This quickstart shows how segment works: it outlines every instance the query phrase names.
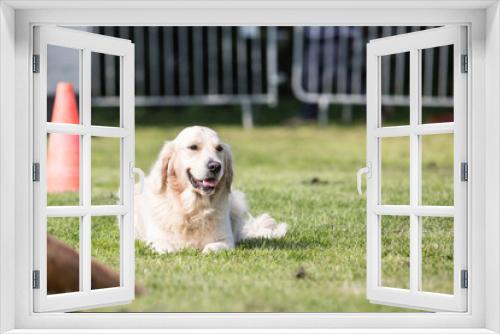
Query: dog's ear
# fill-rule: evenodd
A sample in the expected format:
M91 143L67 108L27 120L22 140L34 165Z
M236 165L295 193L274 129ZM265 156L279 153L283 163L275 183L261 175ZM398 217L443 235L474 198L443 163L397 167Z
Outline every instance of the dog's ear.
M231 188L232 183L233 179L233 159L231 149L229 145L225 144L223 144L225 158L224 159L224 183L225 181L224 187L228 190L232 189Z
M161 150L157 159L151 171L151 175L154 191L158 193L164 193L167 187L168 178L173 172L174 143L171 140L170 142L166 142Z

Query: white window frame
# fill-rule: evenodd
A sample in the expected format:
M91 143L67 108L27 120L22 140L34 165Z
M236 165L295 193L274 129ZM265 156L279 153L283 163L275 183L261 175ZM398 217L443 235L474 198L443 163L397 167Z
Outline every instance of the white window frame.
M0 273L0 333L36 333L48 328L61 329L65 332L111 333L110 329L129 328L129 333L144 332L143 328L169 328L171 333L176 328L191 328L191 332L283 332L306 333L349 332L378 333L414 333L432 331L442 333L500 333L500 327L500 219L500 176L500 117L497 112L500 108L500 12L497 1L419 1L415 0L395 1L284 1L270 0L265 2L241 0L236 2L187 0L183 2L131 1L124 2L106 1L29 1L8 0L0 2ZM315 25L423 25L466 24L470 26L469 47L471 55L468 133L470 137L468 145L470 169L470 199L468 205L469 225L468 255L471 260L468 305L468 313L404 314L128 314L32 314L30 253L32 245L31 223L33 218L30 180L32 128L31 110L32 100L30 65L32 26L36 24L83 25Z
M455 26L451 25L432 29L376 39L367 44L367 164L369 169L367 181L367 297L372 302L418 308L423 310L452 311L462 312L467 310L467 289L461 287L461 270L467 270L467 181L461 179L461 163L467 163L467 89L468 73L462 73L462 56L467 54L466 39L467 31L466 26ZM453 75L454 121L445 123L422 123L422 64L422 50L453 44ZM448 294L422 291L422 217L453 217L453 294ZM453 134L453 179L454 201L452 206L422 205L421 135ZM382 121L381 59L385 56L396 55L408 52L410 61L409 96L409 125L385 126ZM401 216L409 218L409 290L382 285L382 275L381 242L383 232L381 226L382 218L391 216ZM407 138L409 142L409 201L406 205L382 204L382 153L380 148L384 139L389 137Z
M129 40L121 39L58 27L36 26L34 30L34 53L40 58L39 73L33 75L34 96L33 119L34 140L33 144L34 162L39 163L39 181L33 183L34 213L34 239L34 270L39 270L39 288L33 290L34 296L33 306L35 312L78 310L131 302L134 298L134 249L133 206L134 176L133 172L135 149L134 140L134 46ZM69 48L79 53L80 104L80 124L74 124L47 122L47 79L48 75L47 56L48 45ZM81 221L78 227L80 244L79 255L79 291L75 292L47 295L47 221L48 217L75 217ZM72 206L47 206L46 151L47 135L52 133L78 135L80 139L80 204ZM91 119L91 58L92 52L120 57L120 124L116 127L93 125ZM118 216L120 239L120 259L119 263L120 283L118 287L91 290L91 270L92 218L97 216ZM112 205L92 205L91 166L92 152L91 143L93 137L103 137L114 138L120 140L119 162L120 173L119 193L120 203Z

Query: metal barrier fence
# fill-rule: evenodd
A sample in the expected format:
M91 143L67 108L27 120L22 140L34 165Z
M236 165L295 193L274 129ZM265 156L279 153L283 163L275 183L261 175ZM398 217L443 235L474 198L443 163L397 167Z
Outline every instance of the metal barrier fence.
M94 32L106 35L130 39L135 43L135 63L136 97L135 102L137 106L227 105L241 105L243 127L253 127L252 104L264 104L273 105L277 103L278 70L277 65L277 36L276 27L182 27L94 27ZM119 106L118 88L109 89L108 78L112 83L119 69L118 65L101 55L92 60L92 84L93 106Z
M349 122L352 118L352 105L362 105L366 103L366 44L373 39L425 29L425 27L391 27L295 27L293 36L292 83L292 89L296 97L303 102L318 105L318 120L322 125L328 122L328 111L330 104L342 104L342 119ZM422 105L429 107L453 107L452 88L453 63L449 46L436 49L428 49L423 56L422 83ZM409 58L401 54L395 56L393 61L386 56L382 61L382 104L386 106L409 106Z

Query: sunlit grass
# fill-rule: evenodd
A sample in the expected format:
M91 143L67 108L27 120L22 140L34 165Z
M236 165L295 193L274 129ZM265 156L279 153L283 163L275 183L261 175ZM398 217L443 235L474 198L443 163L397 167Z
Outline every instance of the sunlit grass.
M206 255L190 250L174 254L159 255L140 242L136 242L136 279L147 288L148 292L130 304L104 309L110 311L156 312L390 312L404 309L371 304L366 298L365 282L366 274L366 223L365 198L357 195L355 175L357 169L365 165L365 147L366 137L364 126L332 126L320 129L314 126L296 128L266 127L244 132L239 126L226 125L214 127L231 146L235 161L235 187L246 193L254 214L268 212L279 221L287 222L290 228L286 238L279 240L257 240L245 241L232 251ZM451 138L426 138L426 144L433 148L426 153L423 173L426 177L424 195L439 204L452 200L452 176L448 172L453 160L448 148L452 143ZM449 252L450 230L426 225L428 229L434 229L440 236L426 236L425 256L428 260L424 265L425 273L429 274L425 287L431 290L448 291L452 277L446 276L452 266ZM164 141L173 138L181 128L175 127L136 127L136 165L148 171ZM408 161L403 161L408 149L405 145L393 144L387 154L392 167L390 177L384 179L389 201L407 201ZM99 174L94 196L101 199L113 196L119 186L113 172L113 161L107 141L95 141L93 162ZM387 239L398 252L388 257L383 267L393 274L402 263L407 263L409 250L404 238L397 237L402 231L391 225L396 237ZM99 230L100 258L107 263L116 264L116 253L110 249L116 245L117 235ZM401 276L391 277L391 282L404 285L410 278ZM73 238L64 238L68 242L78 242L73 233ZM49 232L59 234L57 227L52 226ZM49 201L55 204L63 197ZM116 222L116 217L109 217L110 221Z

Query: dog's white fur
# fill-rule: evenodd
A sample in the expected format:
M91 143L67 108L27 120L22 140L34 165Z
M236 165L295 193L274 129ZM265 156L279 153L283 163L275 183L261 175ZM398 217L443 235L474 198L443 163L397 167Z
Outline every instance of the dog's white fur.
M279 224L266 213L254 219L249 213L244 193L230 190L233 176L231 151L229 146L221 141L216 132L206 127L193 126L182 130L174 140L165 143L145 182L144 193L135 193L135 215L134 219L135 237L146 242L160 253L177 251L186 248L195 248L207 252L234 248L238 241L250 238L280 238L286 234L287 225L283 223ZM220 164L222 170L214 177L207 166L210 161ZM197 187L206 179L210 186L206 189Z

